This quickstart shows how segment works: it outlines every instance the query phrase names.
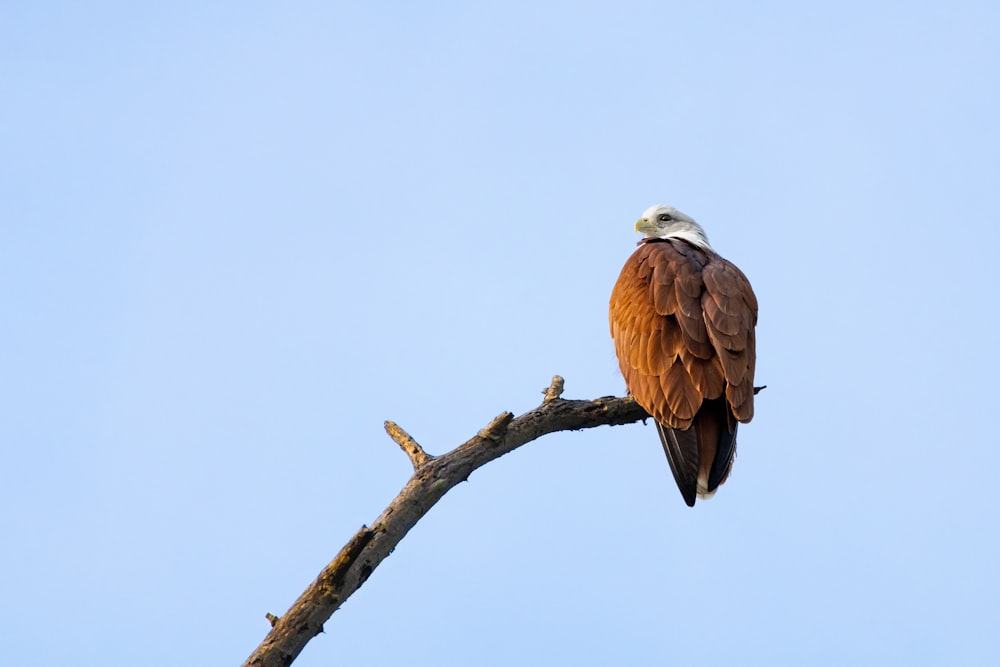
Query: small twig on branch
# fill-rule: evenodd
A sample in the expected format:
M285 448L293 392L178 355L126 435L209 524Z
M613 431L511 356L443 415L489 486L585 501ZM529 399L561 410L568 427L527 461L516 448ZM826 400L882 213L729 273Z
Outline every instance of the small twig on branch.
M426 453L420 445L404 430L392 421L387 420L383 425L388 435L397 443L410 459L415 471L427 462L427 461L435 457Z
M544 397L543 402L546 403L560 398L564 389L564 380L560 375L555 375L549 387L543 391Z
M483 440L487 440L496 443L502 442L504 436L510 423L514 417L512 413L508 412L504 412L496 417L485 427L478 432L478 437ZM463 447L468 445L473 446L480 444L473 440L466 443Z
M288 667L312 637L323 631L323 625L345 600L365 582L372 572L392 551L407 533L447 491L468 478L470 473L489 462L548 433L607 425L629 424L648 418L647 413L630 398L605 397L590 401L561 399L564 379L555 375L541 406L516 418L508 411L497 416L475 436L447 454L435 457L429 455L402 429L392 422L386 422L386 430L413 462L414 473L402 490L370 527L363 526L282 617L267 616L274 626L262 643L246 661L243 666Z

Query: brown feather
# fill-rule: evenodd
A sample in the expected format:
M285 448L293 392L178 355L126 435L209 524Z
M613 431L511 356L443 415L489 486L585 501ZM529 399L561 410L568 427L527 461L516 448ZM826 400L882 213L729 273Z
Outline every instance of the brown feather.
M676 348L672 344L673 340L672 332L658 328L663 326L662 319L659 318L652 323L654 328L650 333L647 348L647 368L650 375L659 376L666 372L673 363L676 356Z
M685 367L702 396L706 399L714 399L719 397L725 392L726 384L722 366L717 359L702 360L690 355L685 355L682 360Z
M752 378L747 378L744 382L738 385L728 385L726 389L726 398L733 416L739 421L746 423L752 420L754 409L753 399L754 395Z
M701 404L702 397L689 374L681 363L674 363L667 372L659 377L659 384L666 402L668 413L664 419L657 419L674 428L687 428Z

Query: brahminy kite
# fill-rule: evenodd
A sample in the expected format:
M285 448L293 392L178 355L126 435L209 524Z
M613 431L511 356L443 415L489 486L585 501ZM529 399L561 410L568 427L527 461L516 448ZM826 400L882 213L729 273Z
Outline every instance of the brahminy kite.
M611 294L609 313L610 327L619 364L629 393L653 417L674 478L687 505L693 507L697 498L710 498L728 476L735 457L737 422L748 422L753 418L755 351L755 331L758 303L747 277L736 266L713 251L703 229L690 217L671 207L656 204L645 211L634 227L646 236L625 264Z

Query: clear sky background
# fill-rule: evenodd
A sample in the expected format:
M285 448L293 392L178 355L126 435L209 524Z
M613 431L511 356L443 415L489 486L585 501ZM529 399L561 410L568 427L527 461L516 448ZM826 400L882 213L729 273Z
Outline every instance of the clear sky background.
M360 525L372 522L408 478L410 462L382 432L383 419L394 419L434 454L452 449L505 409L519 414L536 406L553 373L566 377L566 398L624 393L607 328L607 296L636 239L632 223L650 203L671 203L703 223L716 249L746 271L760 299L757 417L742 429L734 473L715 499L688 510L677 491L651 424L548 436L482 469L444 498L310 644L295 665L999 664L1000 520L993 484L1000 458L996 428L1000 150L1000 8L985 2L310 3L5 3L0 10L0 516L4 662L13 666L240 664L267 633L266 612L282 614Z

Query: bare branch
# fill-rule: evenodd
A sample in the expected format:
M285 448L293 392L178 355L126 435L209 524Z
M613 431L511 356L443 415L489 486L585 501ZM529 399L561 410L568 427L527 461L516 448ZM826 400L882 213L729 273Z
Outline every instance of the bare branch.
M323 625L345 600L365 582L372 572L392 551L407 533L447 491L466 479L475 469L521 446L551 432L633 423L648 417L647 413L630 398L605 397L589 401L562 399L563 379L555 375L541 406L516 418L509 412L500 414L472 438L447 454L431 457L404 431L392 422L386 422L386 430L408 455L414 466L414 473L402 490L370 527L362 527L282 617L267 616L274 626L262 643L246 661L244 667L288 667L311 638L323 631Z

